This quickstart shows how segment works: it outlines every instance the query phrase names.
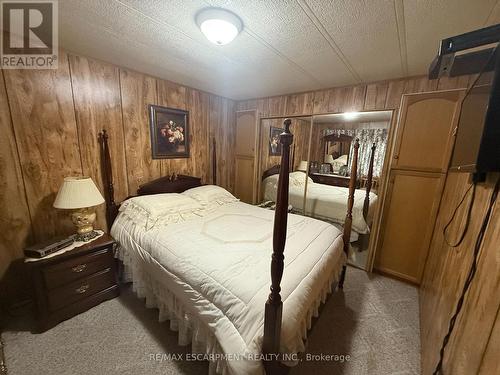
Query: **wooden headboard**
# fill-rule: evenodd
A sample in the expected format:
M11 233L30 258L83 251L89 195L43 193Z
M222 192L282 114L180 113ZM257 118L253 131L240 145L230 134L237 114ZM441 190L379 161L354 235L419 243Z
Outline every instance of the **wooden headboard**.
M262 177L262 181L263 181L268 177L272 176L273 175L279 175L280 171L280 165L275 165L270 168L264 171Z
M113 177L111 160L108 142L108 135L105 129L99 133L99 140L101 155L101 166L102 178L104 186L104 196L106 204L106 216L109 231L118 213L119 207L121 202L115 202ZM184 175L179 175L175 174L161 177L141 185L137 191L137 196L144 195L149 195L165 193L181 193L191 188L202 186L201 178ZM217 169L216 160L216 148L215 139L213 139L212 146L212 182L215 186L217 178L216 173ZM133 197L133 195L126 198Z
M161 177L145 184L141 185L137 191L137 195L148 195L166 193L181 193L191 188L197 187L202 185L201 178L184 175L179 175L173 174L173 175Z

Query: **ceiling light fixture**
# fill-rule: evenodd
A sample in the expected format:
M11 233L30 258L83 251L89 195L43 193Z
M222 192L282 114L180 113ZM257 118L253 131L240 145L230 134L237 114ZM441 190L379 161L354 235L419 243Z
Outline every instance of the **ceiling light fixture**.
M227 10L219 8L204 8L196 16L196 22L202 32L208 40L217 45L224 45L229 43L240 33L243 28L243 24L240 18L233 13Z
M356 119L359 115L359 112L344 112L343 115L344 119L348 120L352 120Z

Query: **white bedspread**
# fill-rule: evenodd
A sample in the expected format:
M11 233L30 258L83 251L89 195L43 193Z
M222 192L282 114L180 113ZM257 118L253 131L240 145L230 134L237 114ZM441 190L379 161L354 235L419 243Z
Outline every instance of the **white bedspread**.
M270 279L270 261L272 250L272 233L274 212L238 202L222 206L206 216L148 231L134 225L121 214L114 223L111 233L119 244L120 256L132 274L133 282L143 289L142 294L158 300L153 304L165 307L170 320L173 316L193 329L193 337L200 326L211 336L215 337L217 349L226 354L260 354L263 335L264 305L269 293ZM314 219L296 215L289 215L285 257L285 268L282 282L283 318L281 349L282 353L296 353L304 350L304 338L314 315L335 281L345 260L340 231L331 225ZM238 374L262 374L264 369L260 360L240 360L218 363L218 372Z
M315 183L308 180L306 201L305 214L316 218L329 220L336 223L343 224L345 220L348 196L348 188ZM373 215L375 205L378 198L376 194L370 192L370 197L369 208L366 221L363 216L363 208L366 191L356 188L354 198L352 229L358 233L363 234L369 233L369 226L367 223ZM304 210L304 193L305 183L301 185L290 184L289 191L289 204L300 210ZM277 191L277 180L269 177L264 180L264 200L276 201Z

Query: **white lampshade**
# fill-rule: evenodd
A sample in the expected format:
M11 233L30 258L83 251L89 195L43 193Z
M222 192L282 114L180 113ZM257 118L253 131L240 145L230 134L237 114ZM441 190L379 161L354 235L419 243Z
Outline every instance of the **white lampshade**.
M302 171L306 172L308 167L307 161L304 161L304 160L300 162L297 169L298 171Z
M66 177L57 195L53 205L55 208L62 209L74 209L85 208L99 205L104 203L104 199L93 181L90 177Z
M324 162L326 163L330 163L330 164L334 163L334 160L332 155L330 154L329 154L325 156Z

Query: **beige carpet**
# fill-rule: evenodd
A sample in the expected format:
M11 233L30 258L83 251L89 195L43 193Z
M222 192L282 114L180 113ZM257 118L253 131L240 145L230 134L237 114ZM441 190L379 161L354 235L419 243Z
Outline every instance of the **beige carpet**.
M120 297L102 304L41 334L30 334L29 329L30 322L27 316L10 319L2 335L5 346L6 365L10 375L69 374L207 374L208 366L206 362L162 361L151 360L150 355L158 353L186 353L190 350L176 345L176 333L169 330L168 323L157 323L157 310L145 308L143 301L135 297L129 288L125 288ZM294 375L307 374L319 375L324 374L374 375L379 374L420 374L420 355L417 288L378 275L370 276L357 269L349 268L344 291L331 295L324 307L310 334L307 352L311 354L349 355L350 359L344 362L322 361L317 357L312 361L303 361L290 372Z

